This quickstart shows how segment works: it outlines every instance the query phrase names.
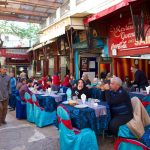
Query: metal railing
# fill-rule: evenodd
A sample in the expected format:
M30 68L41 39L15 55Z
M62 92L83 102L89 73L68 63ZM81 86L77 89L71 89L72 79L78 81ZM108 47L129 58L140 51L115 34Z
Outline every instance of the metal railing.
M7 47L9 48L10 47L31 47L33 45L33 41L28 40L28 41L14 40L10 40L8 41L4 41L3 46L4 47L8 48Z
M76 5L78 5L87 0L76 0Z
M71 5L70 1L72 0L68 0L67 2L63 4L60 8L60 18L64 17L65 16L70 12L70 6L71 8L70 3ZM50 25L56 22L58 18L56 18L56 12L54 13L50 16L49 22L49 26ZM75 6L76 4L76 6L82 3L83 2L87 1L85 0L76 0Z
M67 2L60 7L60 17L61 17L67 14L70 10L70 0L67 1Z
M56 12L54 13L50 16L49 23L49 25L53 24L55 22L56 18Z

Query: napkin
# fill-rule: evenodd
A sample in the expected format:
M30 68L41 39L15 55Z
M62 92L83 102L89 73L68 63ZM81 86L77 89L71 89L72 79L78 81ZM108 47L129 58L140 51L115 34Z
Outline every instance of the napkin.
M86 96L87 95L83 94L81 96L82 103L84 104L86 100Z
M149 94L150 90L150 86L149 86L145 88L147 89L146 90L147 94Z
M48 93L51 93L51 88L49 88L47 89Z

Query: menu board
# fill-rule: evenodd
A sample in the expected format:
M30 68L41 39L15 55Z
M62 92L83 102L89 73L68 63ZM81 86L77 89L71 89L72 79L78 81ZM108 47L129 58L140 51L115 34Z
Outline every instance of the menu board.
M84 57L81 57L80 61L81 61L80 65L81 63L80 69L81 67L81 71L88 71L89 69L89 63L88 58Z

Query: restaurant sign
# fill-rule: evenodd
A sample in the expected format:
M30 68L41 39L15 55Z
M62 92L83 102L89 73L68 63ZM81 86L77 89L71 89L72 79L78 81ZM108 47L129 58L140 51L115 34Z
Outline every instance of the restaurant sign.
M121 21L117 22L114 23L110 25L109 32L109 46L110 54L112 55L113 50L116 49L118 51L134 50L139 48L143 48L149 46L150 44L150 31L149 29L146 35L145 40L146 41L142 41L142 39L138 40L140 41L136 41L132 19L130 18L124 19L124 17ZM145 32L149 27L149 25L145 23L144 26Z
M13 58L26 58L27 60L28 56L26 52L28 51L26 50L28 49L0 49L0 57Z

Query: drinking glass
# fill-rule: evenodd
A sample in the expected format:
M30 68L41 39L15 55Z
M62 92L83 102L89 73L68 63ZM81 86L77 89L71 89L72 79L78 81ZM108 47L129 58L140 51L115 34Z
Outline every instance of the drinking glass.
M139 88L136 88L136 92L139 92Z
M75 102L77 100L77 96L74 96L72 97Z

